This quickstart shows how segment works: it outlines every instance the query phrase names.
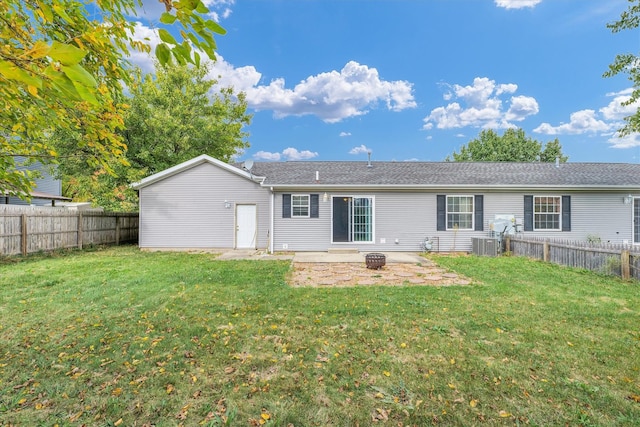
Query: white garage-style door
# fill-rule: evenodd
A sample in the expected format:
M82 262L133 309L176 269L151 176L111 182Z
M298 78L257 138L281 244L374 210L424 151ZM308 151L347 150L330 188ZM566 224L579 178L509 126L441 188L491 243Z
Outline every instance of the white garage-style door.
M240 205L236 205L236 248L241 249L255 249L257 244L257 209L256 205Z

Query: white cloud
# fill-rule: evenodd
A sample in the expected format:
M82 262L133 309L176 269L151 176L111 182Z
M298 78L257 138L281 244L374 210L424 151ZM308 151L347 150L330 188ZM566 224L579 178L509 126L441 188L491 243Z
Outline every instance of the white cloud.
M270 161L278 161L282 159L287 160L293 161L298 160L305 160L317 157L318 153L307 150L299 151L296 148L288 147L280 153L276 153L264 151L259 151L253 155L254 159Z
M569 123L564 123L557 126L553 126L548 123L543 123L532 131L535 132L549 135L568 134L575 134L594 133L605 132L611 130L612 125L604 122L596 117L596 111L589 109L585 109L571 114Z
M354 155L368 153L373 151L367 147L363 144L359 146L353 147L348 153Z
M634 114L640 107L640 101L627 105L621 105L630 99L634 89L630 88L619 92L606 94L613 98L607 106L602 108L599 110L603 115L604 118L608 120L616 120L621 121L626 117Z
M312 152L308 150L299 151L294 148L290 147L285 149L282 153L286 160L305 160L313 158L318 156L318 152Z
M225 61L220 54L216 53L217 61L204 60L207 56L201 52L201 57L210 67L209 77L218 80L218 87L233 87L236 92L244 92L249 107L256 110L272 110L276 118L291 116L315 115L325 122L334 123L350 117L362 115L382 103L391 111L400 111L417 106L412 91L412 84L406 81L387 81L380 79L377 69L350 60L341 70L322 73L307 78L292 88L287 88L284 78L276 78L266 85L260 83L262 74L253 66L236 67ZM152 54L133 52L129 58L132 63L138 66L146 73L153 73L153 53L160 40L156 30L139 23L135 27L134 38L150 44Z
M431 130L434 126L440 129L461 128L465 127L500 128L506 128L515 127L512 121L522 121L527 117L538 113L538 104L534 97L522 96L513 96L503 101L500 97L502 95L514 94L517 90L518 86L512 83L506 84L496 84L496 82L485 77L476 77L471 86L451 85L443 97L445 101L452 101L448 105L434 108L429 115L423 119L425 123L423 129ZM503 102L509 105L508 110L504 112Z
M612 148L617 148L622 149L636 147L640 147L640 133L633 133L629 135L621 137L617 131L614 136L611 137L608 141L611 145Z
M281 157L280 153L275 153L263 151L259 151L253 155L254 158L260 160L275 161L279 161Z
M339 136L342 137L347 137L353 135L349 132L343 132L345 131L341 132L340 132Z
M519 9L529 7L533 8L543 0L495 0L495 3L498 7L502 7L508 9Z
M292 88L287 88L283 78L274 79L267 85L254 85L244 89L247 95L247 101L250 107L257 110L272 110L277 118L292 116L315 115L325 122L338 122L346 118L367 114L368 109L374 108L382 101L390 111L399 111L417 106L412 93L412 84L405 81L389 81L381 80L376 69L350 60L340 71L331 71L308 77Z

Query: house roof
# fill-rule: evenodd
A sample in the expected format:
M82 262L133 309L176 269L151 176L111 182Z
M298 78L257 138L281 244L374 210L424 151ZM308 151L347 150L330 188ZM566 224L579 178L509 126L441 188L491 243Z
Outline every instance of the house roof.
M245 169L243 163L231 165L206 155L202 155L150 176L132 185L136 190L204 163L209 163L267 187L290 190L316 187L325 188L400 189L425 188L505 188L539 188L612 189L640 191L640 164L618 163L559 163L473 162L381 162L351 161L302 161L280 162L253 162L251 169Z
M202 164L207 163L215 165L223 169L247 179L252 180L261 180L255 174L242 169L242 166L234 166L204 154L162 171L144 178L138 182L131 184L131 187L135 189L140 189L156 182L177 174L181 172Z
M327 187L383 187L404 188L425 187L431 188L472 187L498 187L502 188L531 187L630 188L640 189L640 164L612 163L532 163L488 162L372 162L370 167L367 162L339 161L296 161L292 162L255 162L251 170L253 174L265 177L262 185L266 186L292 188L319 185Z

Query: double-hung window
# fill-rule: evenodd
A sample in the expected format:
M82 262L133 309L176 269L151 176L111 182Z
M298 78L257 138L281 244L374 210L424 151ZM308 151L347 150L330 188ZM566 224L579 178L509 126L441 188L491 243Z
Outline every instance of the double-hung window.
M291 197L291 217L297 217L308 218L310 210L310 204L309 195L297 195L293 194Z
M460 196L456 195L454 196L447 196L447 209L446 213L447 223L447 230L473 230L474 206L474 196Z
M534 216L533 220L534 224L534 230L561 230L561 215L562 211L561 206L561 196L535 196L533 202L534 206Z

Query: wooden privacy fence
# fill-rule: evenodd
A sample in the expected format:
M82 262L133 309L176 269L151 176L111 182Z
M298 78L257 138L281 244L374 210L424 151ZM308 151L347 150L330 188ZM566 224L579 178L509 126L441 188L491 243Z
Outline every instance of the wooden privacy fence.
M531 238L524 238L509 236L505 243L506 247L513 255L529 257L567 266L585 269L611 275L616 275L626 279L632 278L640 280L640 247L632 245L623 245L603 243L594 243L578 241L568 241Z
M81 248L86 245L103 244L119 244L129 242L137 242L138 238L139 217L138 213L88 212L74 211L63 208L0 205L0 255L13 255L20 254L25 255L36 252L68 248Z

